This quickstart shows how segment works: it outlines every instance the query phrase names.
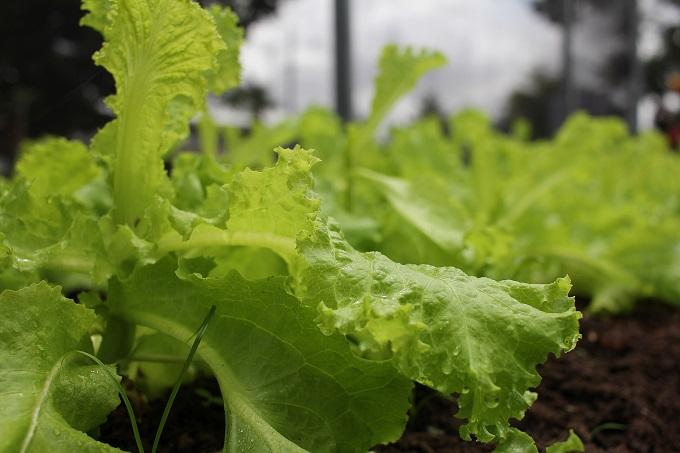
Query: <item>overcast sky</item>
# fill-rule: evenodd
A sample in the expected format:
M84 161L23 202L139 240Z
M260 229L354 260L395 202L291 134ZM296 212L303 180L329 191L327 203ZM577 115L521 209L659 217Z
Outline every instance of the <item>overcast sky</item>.
M445 54L449 62L447 66L426 76L413 93L399 103L392 117L395 121L407 121L416 115L426 94L434 94L446 112L470 106L482 109L493 116L499 115L510 92L526 83L531 72L540 69L551 74L559 71L561 39L559 30L533 11L528 0L353 0L352 5L352 50L355 115L366 116L372 95L377 59L383 46L390 42L439 50ZM333 0L287 0L281 2L276 14L252 25L242 50L244 80L265 86L282 114L302 111L311 104L332 106L333 92ZM655 22L644 21L642 25L641 53L651 54L659 43L654 41ZM659 5L661 0L641 0L642 12L653 12L659 21L677 20L677 16ZM596 61L599 55L581 55L582 61ZM582 52L589 52L589 46L578 45Z

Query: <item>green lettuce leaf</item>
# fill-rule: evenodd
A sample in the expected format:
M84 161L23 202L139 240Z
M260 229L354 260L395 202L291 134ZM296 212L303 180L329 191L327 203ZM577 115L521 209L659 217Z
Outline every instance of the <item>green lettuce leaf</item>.
M425 50L415 51L408 47L401 49L395 45L388 45L383 49L379 62L379 70L375 82L375 91L371 105L371 113L367 123L373 127L378 125L396 102L412 89L424 74L446 64L446 60L442 53Z
M296 261L298 256L296 250L296 240L299 235L309 234L313 228L319 205L319 200L311 190L312 182L311 168L317 160L309 151L297 147L293 149L276 149L279 159L276 166L260 171L247 169L236 175L228 186L229 216L226 227L207 223L199 223L192 231L188 240L184 240L177 231L170 231L159 240L158 247L161 253L172 251L230 246L242 246L266 248L278 253L291 267Z
M6 239L14 249L33 250L49 246L57 242L65 235L73 220L73 214L61 196L49 199L38 199L31 193L30 186L24 179L15 180L10 189L0 195L0 229L4 234Z
M214 21L218 32L226 47L219 51L216 56L217 66L209 78L209 87L211 92L220 94L239 85L241 74L241 68L239 60L239 55L240 49L243 39L243 31L238 25L239 17L229 9L213 4L208 10Z
M243 137L240 128L233 127L223 127L221 131L224 137L226 151L223 157L223 161L228 164L233 171L239 171L247 167L258 169L271 166L277 153L271 152L274 148L292 143L299 131L298 121L292 120L285 120L279 123L270 126L257 121L251 125L249 133Z
M452 255L461 254L463 246L464 235L466 231L468 218L465 216L466 212L448 194L439 192L436 187L429 185L416 186L403 179L391 177L365 169L360 169L357 174L372 183L374 188L386 198L394 209L408 222L429 238L439 247ZM438 198L437 203L433 202L433 198ZM440 197L436 197L435 193L440 193Z
M462 394L460 416L470 421L461 433L468 437L472 434L483 440L504 440L508 434L508 419L521 417L536 396L528 390L536 386L540 379L534 368L551 352L557 354L572 347L578 337L578 315L568 294L568 281L559 281L551 285L526 285L469 277L456 269L399 265L378 254L356 252L343 239L332 222L329 228L319 212L318 201L311 190L312 180L309 174L314 159L308 151L279 149L279 161L275 167L261 171L244 170L229 185L229 218L226 227L199 223L186 241L177 234L164 237L158 248L167 251L181 251L189 258L228 256L223 250L237 246L259 247L274 251L288 262L295 294L315 309L320 304L320 325L328 333L336 331L351 337L369 358L388 358L405 376L445 392ZM226 277L230 267L253 277L251 269L241 268L232 261L215 258L218 266L201 272L212 277Z
M31 194L37 198L45 198L56 195L70 196L94 179L99 176L100 172L86 146L80 142L67 140L62 138L49 138L24 145L18 162L16 166L16 175L25 179L28 183Z
M136 323L156 329L183 341L189 338L211 304L218 308L199 348L199 355L210 367L218 379L225 404L227 425L225 450L229 452L337 451L342 452L365 451L375 444L395 440L400 436L405 423L411 384L396 373L389 364L369 361L355 357L342 335L323 336L314 323L315 311L306 308L285 291L285 279L279 278L249 282L234 273L219 279L208 278L182 269L175 272L176 262L166 259L154 265L140 269L128 280L112 282L109 303L117 315Z
M23 148L14 178L8 182L0 192L0 228L7 258L0 266L5 277L23 275L19 280L31 283L45 278L69 288L81 285L102 285L108 277L111 271L105 257L96 217L109 209L108 192L105 181L105 175L83 144L62 139L48 138L27 145ZM10 279L0 278L0 287L15 288L19 286L10 283Z
M550 446L546 447L546 453L569 453L582 452L584 451L584 447L583 443L577 434L572 430L570 430L568 438L566 440L557 442Z
M385 159L391 163L391 173L409 180L423 179L429 181L435 177L438 183L451 181L461 177L464 169L460 149L452 146L449 138L445 133L442 127L441 119L437 117L426 117L406 126L392 128L390 140L386 145L386 152Z
M246 233L250 232L265 233L281 237L294 239L300 234L311 230L314 218L319 207L319 200L311 190L312 184L311 168L319 160L309 152L297 146L295 149L278 148L279 161L275 167L261 171L254 171L247 169L240 173L229 186L230 200L230 217L226 225L229 231Z
M535 366L545 361L549 352L557 355L574 347L579 337L578 324L580 313L575 310L573 298L568 297L570 283L566 278L547 285L533 285L471 277L456 269L397 264L378 253L358 253L346 242L334 223L326 228L320 225L314 235L300 243L299 248L307 263L296 282L296 293L308 304L319 307L319 322L325 333L339 332L354 338L360 350L390 358L395 367L406 376L445 393L458 393L460 409L457 416L468 421L459 431L466 440L473 435L481 441L504 440L509 432L509 419L521 417L537 396L529 390L541 382Z
M357 161L366 162L365 148L371 146L377 128L397 101L414 88L416 84L424 74L447 63L442 53L425 50L415 51L409 47L401 49L395 45L388 45L383 50L380 57L378 73L375 82L375 91L371 105L371 113L365 122L352 125L348 132L351 162Z
M81 9L87 12L81 19L80 25L87 26L95 30L104 35L111 20L110 13L112 6L114 0L81 0Z
M534 442L529 435L515 428L511 428L506 438L501 442L497 446L494 450L494 453L538 453L538 450Z
M152 331L142 334L136 339L134 349L132 353L132 362L129 367L128 372L135 383L149 398L157 398L163 396L164 392L173 387L183 367L183 363L189 352L190 348L187 344L162 333ZM196 375L195 361L185 375L184 382L190 382Z
M107 102L118 118L102 130L114 148L113 181L116 222L133 225L140 219L165 179L161 157L180 140L186 137L188 120L203 107L210 80L216 69L216 55L226 48L210 14L195 3L188 0L115 0L106 16L109 22L104 30L105 44L95 55L95 63L104 67L112 74L116 84L116 94L108 98Z
M78 361L71 353L76 350L91 350L88 330L95 321L95 313L62 297L59 288L40 283L15 291L4 291L0 296L0 354L0 451L35 452L105 452L120 451L92 439L85 434L102 423L109 412L119 404L117 386L100 366Z

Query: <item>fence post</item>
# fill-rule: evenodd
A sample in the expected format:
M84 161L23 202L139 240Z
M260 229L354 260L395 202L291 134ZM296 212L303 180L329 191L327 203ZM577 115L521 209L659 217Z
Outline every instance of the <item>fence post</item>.
M637 0L628 0L626 3L626 16L627 46L629 65L628 89L626 117L630 132L636 134L638 129L637 112L637 108L640 95L640 74L641 70L638 55L638 36L639 14Z
M562 0L563 27L562 34L562 84L563 106L563 122L573 112L575 105L574 101L575 93L573 82L573 70L572 27L574 12L574 0Z
M352 85L350 23L350 0L335 0L335 104L338 115L346 122L351 120L353 115L352 108Z

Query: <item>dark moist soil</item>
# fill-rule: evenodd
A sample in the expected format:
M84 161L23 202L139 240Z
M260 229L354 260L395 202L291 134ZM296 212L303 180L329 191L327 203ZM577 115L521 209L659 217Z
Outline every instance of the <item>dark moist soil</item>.
M174 402L159 443L158 453L208 453L221 451L224 442L225 420L224 410L221 404L221 396L217 381L212 378L202 378L190 384L182 386ZM135 413L145 451L150 451L158 424L162 416L169 393L160 398L148 401L145 396L134 388L131 382L126 380L127 392ZM109 417L107 422L101 426L99 440L129 452L138 452L134 439L128 414L122 403Z
M584 442L587 452L680 452L680 312L654 303L640 303L636 312L614 318L584 318L581 325L582 338L575 350L558 359L552 358L538 370L544 379L537 390L539 397L522 421L514 424L531 434L541 449L555 441L566 438L569 428L573 428ZM221 448L224 436L224 415L221 406L209 402L197 393L219 396L219 388L214 380L205 379L181 388L162 438L160 452L214 452ZM375 448L380 453L412 452L435 453L492 451L489 447L460 440L456 432L460 422L451 416L456 410L455 400L445 398L419 385L414 394L415 405L406 432L397 443ZM120 406L101 429L101 440L128 451L136 451L126 412ZM131 389L140 423L140 430L149 447L164 407L164 398L150 403Z

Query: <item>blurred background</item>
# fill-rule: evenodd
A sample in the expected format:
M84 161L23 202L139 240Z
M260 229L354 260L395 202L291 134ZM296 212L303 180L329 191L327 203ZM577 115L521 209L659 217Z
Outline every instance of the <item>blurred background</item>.
M675 146L680 138L680 0L370 0L223 0L218 3L230 5L238 14L247 36L242 50L243 86L210 103L218 121L247 128L254 118L270 123L300 112L314 104L337 109L343 118L362 118L368 113L379 52L387 42L441 50L450 61L447 67L427 75L413 92L400 101L388 120L388 125L408 122L424 114L447 114L470 106L481 110L491 117L497 126L506 130L516 119L525 118L530 124L533 138L550 137L570 112L581 109L596 115L614 115L625 118L632 131L659 128ZM21 140L50 134L87 139L111 117L102 100L114 90L111 77L102 69L94 66L90 55L102 45L98 33L80 26L80 0L2 1L0 12L0 172L8 174Z

